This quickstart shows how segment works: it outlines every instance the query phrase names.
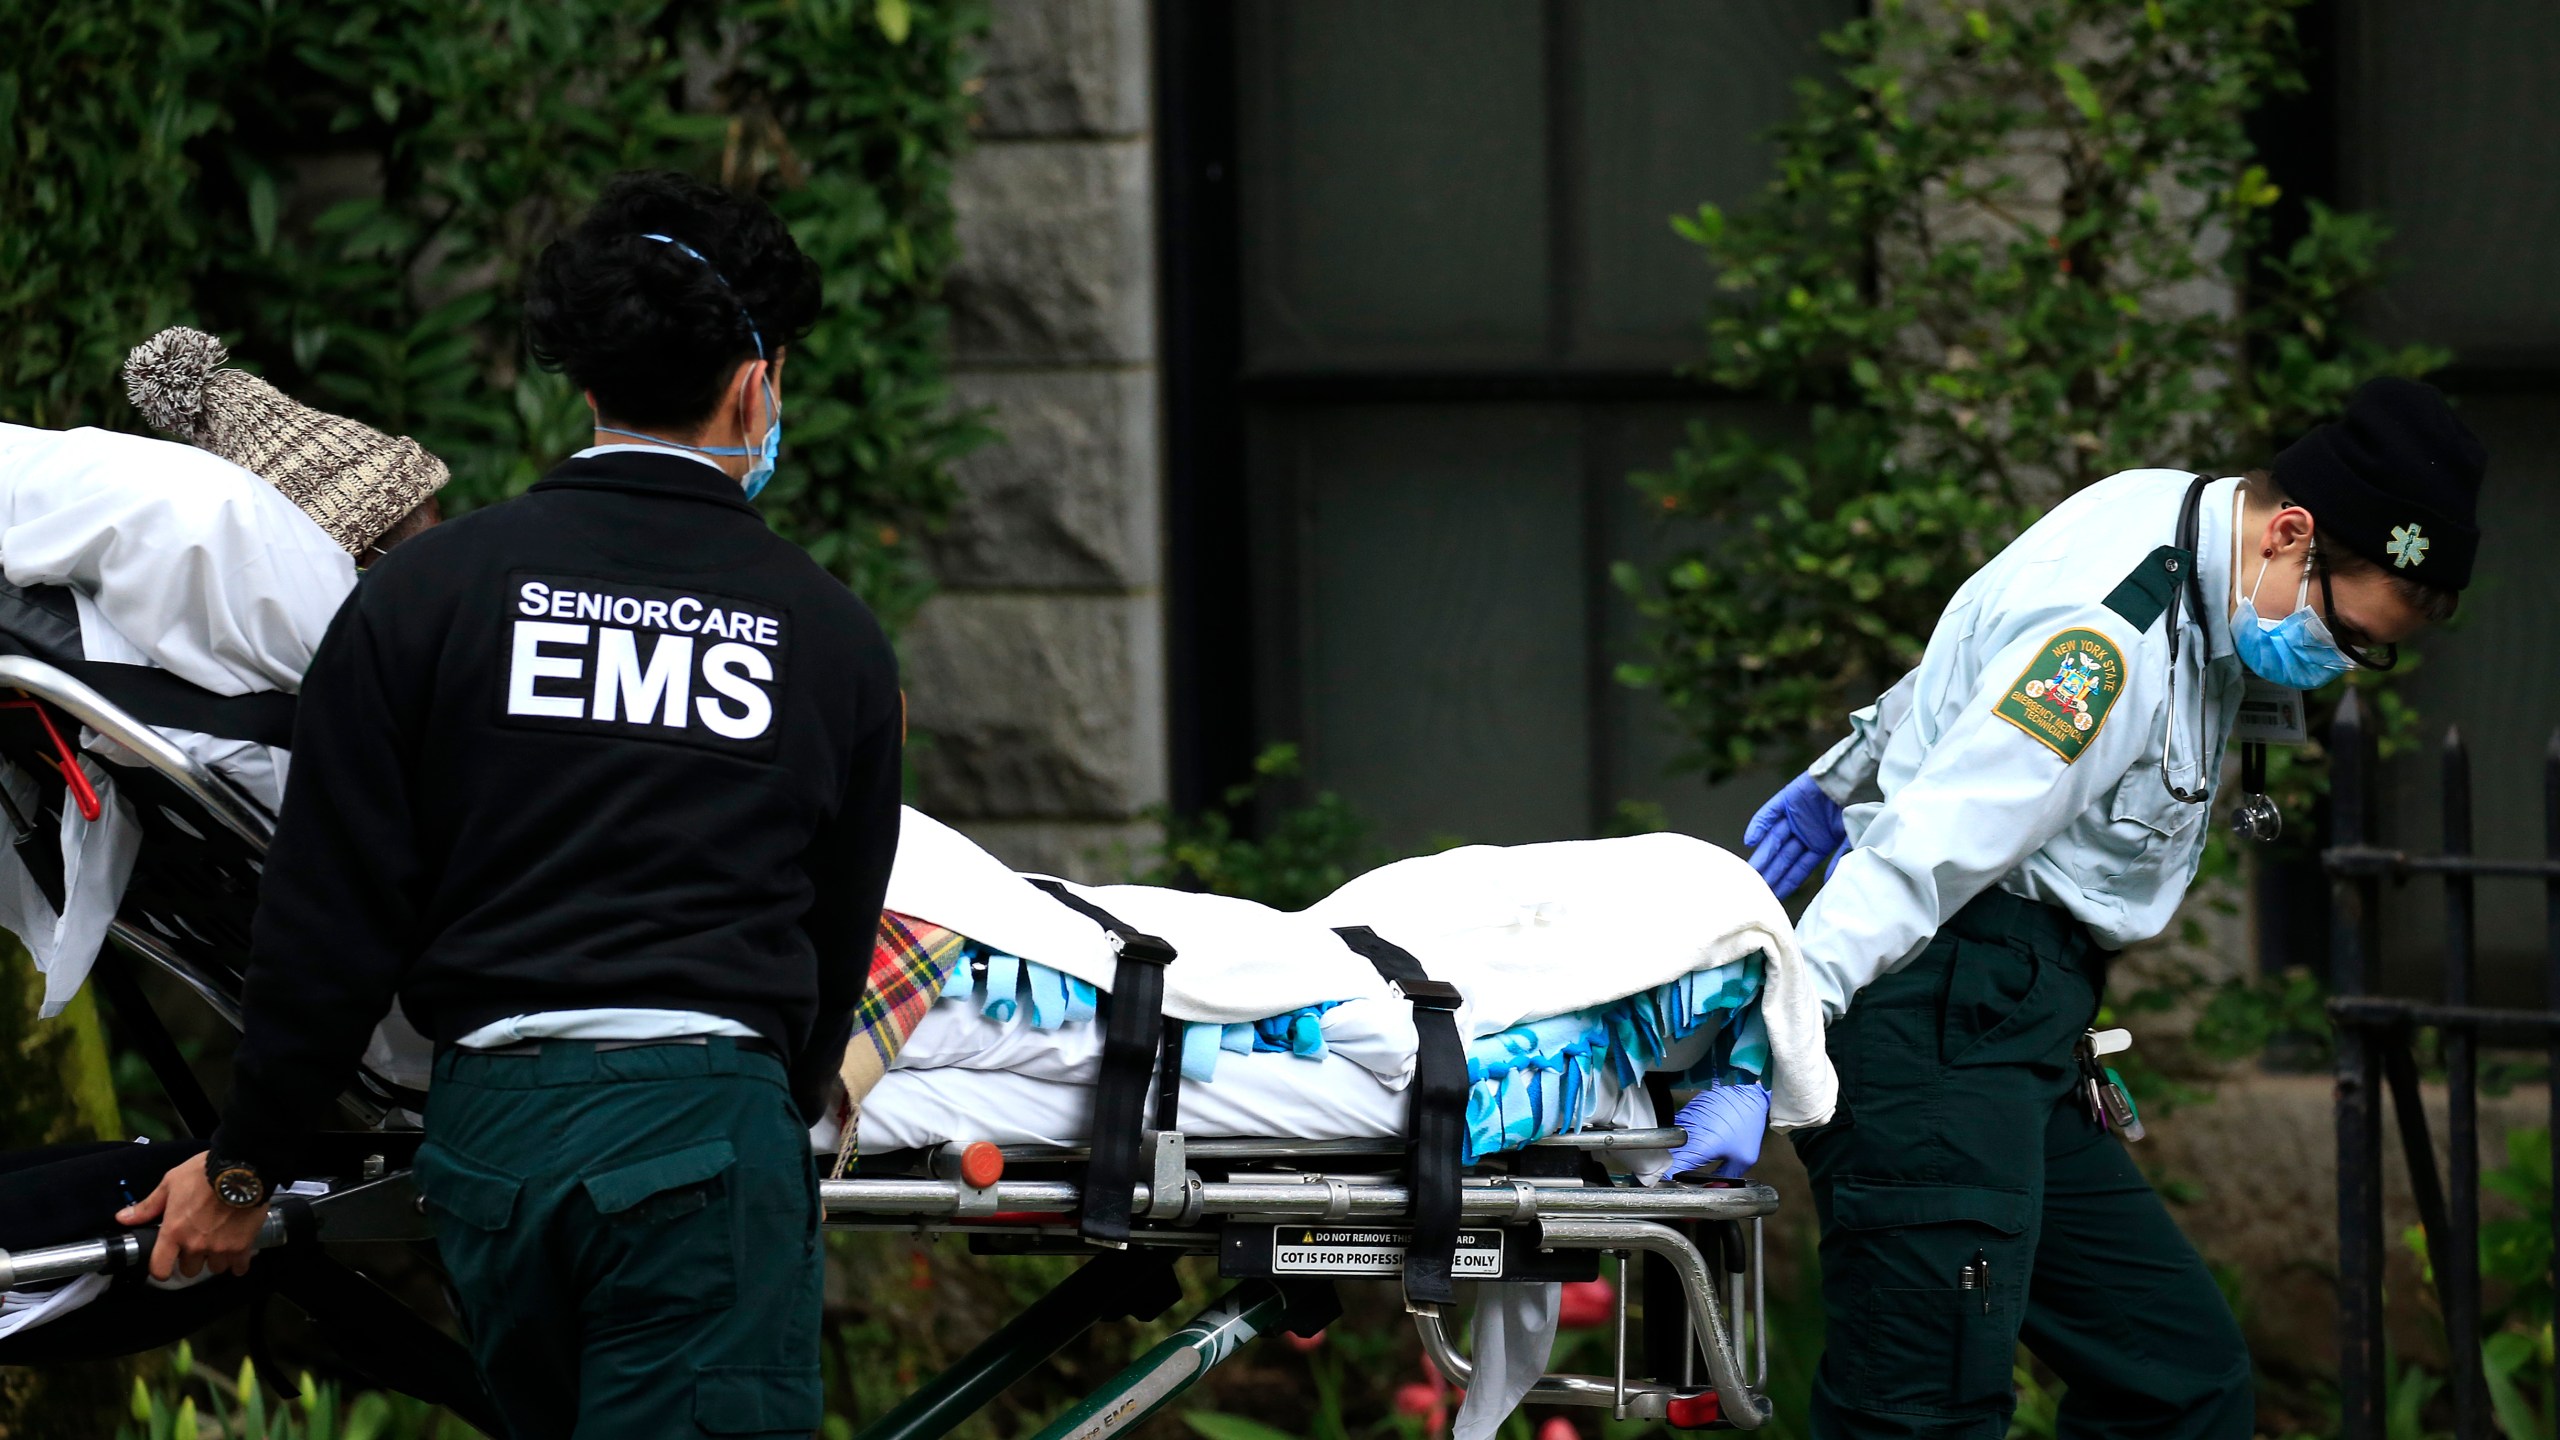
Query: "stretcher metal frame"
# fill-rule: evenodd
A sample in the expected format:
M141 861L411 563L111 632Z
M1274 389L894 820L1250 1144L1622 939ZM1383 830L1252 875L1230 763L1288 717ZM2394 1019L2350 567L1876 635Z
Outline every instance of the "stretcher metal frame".
M1413 1223L1412 1192L1387 1180L1400 1139L1327 1142L1204 1138L1147 1130L1126 1247L1100 1248L1078 1235L1083 1149L1007 1148L1007 1164L1067 1178L1007 1179L975 1186L962 1177L955 1146L920 1156L912 1174L822 1180L819 1193L826 1228L956 1236L1001 1253L1082 1253L1094 1258L862 1432L860 1440L929 1440L947 1433L1097 1322L1117 1315L1158 1315L1181 1297L1169 1268L1178 1259L1220 1256L1222 1234L1247 1225L1354 1223L1389 1230ZM1778 1194L1763 1184L1637 1186L1609 1176L1596 1159L1609 1151L1670 1148L1683 1137L1671 1129L1579 1132L1532 1142L1549 1164L1464 1179L1459 1204L1464 1223L1497 1228L1539 1256L1613 1254L1621 1258L1611 1375L1548 1374L1533 1386L1524 1403L1605 1408L1618 1418L1666 1419L1688 1428L1759 1428L1770 1416L1761 1221L1778 1207ZM1103 1440L1156 1414L1257 1334L1279 1327L1310 1335L1340 1313L1330 1274L1248 1274L1144 1355L1042 1430L1036 1440ZM0 685L57 708L162 776L261 861L274 824L259 806L142 722L66 672L27 655L0 655ZM372 1154L328 1196L280 1198L258 1240L261 1247L308 1241L419 1240L429 1233L410 1173ZM0 1256L0 1289L133 1269L147 1262L155 1232L148 1228ZM235 1029L243 1018L235 984L122 915L109 937L130 954L167 972ZM1630 1357L1629 1278L1642 1255L1656 1309L1645 1328L1679 1336L1670 1375L1640 1376ZM359 1127L390 1139L406 1130L396 1086L364 1073L340 1100ZM1453 1385L1475 1378L1440 1306L1407 1302L1423 1351ZM1727 1237L1711 1259L1697 1237L1711 1226ZM192 1075L161 1075L174 1091Z
M1470 1177L1461 1194L1463 1219L1530 1236L1541 1252L1606 1252L1622 1259L1612 1375L1551 1374L1536 1382L1523 1403L1608 1408L1615 1418L1669 1419L1695 1413L1721 1427L1758 1429L1770 1416L1761 1221L1779 1206L1776 1191L1757 1183L1731 1186L1596 1184L1571 1179ZM1316 1171L1219 1181L1186 1169L1173 1185L1144 1181L1133 1187L1131 1251L1172 1257L1217 1255L1223 1226L1239 1223L1410 1224L1410 1194L1403 1185L1346 1179ZM977 1188L955 1177L824 1180L820 1196L829 1227L953 1235L1062 1252L1083 1250L1073 1221L1083 1193L1076 1181L1010 1181ZM1300 1300L1281 1276L1245 1277L1163 1342L1040 1432L1038 1440L1101 1440L1155 1414L1249 1339L1280 1324ZM1086 1293L1077 1282L1108 1262L1097 1259L859 1434L862 1440L929 1440L946 1432L1111 1310L1118 1296ZM1674 1377L1634 1378L1625 1259L1639 1254L1666 1265L1673 1279L1687 1336ZM1381 1151L1376 1144L1198 1140L1184 1147L1203 1158L1295 1162ZM1474 1373L1439 1306L1408 1305L1424 1352L1453 1385L1467 1387ZM1572 1133L1536 1143L1540 1148L1594 1151L1675 1146L1680 1131ZM1743 1264L1728 1271L1679 1226L1682 1222L1748 1222ZM1008 1156L1074 1155L1023 1148Z

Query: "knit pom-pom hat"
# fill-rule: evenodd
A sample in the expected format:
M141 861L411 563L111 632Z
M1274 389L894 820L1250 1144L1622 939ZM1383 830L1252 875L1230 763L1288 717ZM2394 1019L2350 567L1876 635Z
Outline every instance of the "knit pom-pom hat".
M170 327L129 352L124 368L128 396L149 424L162 433L215 453L265 478L351 554L361 554L373 540L442 487L450 479L447 466L408 437L391 437L353 420L301 405L256 376L225 366L228 351L216 337L185 327Z

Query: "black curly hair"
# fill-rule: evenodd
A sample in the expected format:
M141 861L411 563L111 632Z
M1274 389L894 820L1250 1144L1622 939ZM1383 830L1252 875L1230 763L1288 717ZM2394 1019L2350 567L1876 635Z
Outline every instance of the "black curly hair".
M548 245L534 264L525 299L525 332L532 356L592 394L601 417L628 426L686 432L708 419L723 400L725 383L740 361L755 358L757 332L768 357L809 333L821 308L821 286L817 265L799 249L779 217L762 202L683 174L639 170L615 176L573 230ZM700 253L701 259L647 235L666 235Z

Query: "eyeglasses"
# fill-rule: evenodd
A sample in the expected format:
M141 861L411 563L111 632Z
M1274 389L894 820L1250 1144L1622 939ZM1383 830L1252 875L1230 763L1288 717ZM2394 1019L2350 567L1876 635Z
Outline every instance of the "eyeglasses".
M2338 615L2334 603L2329 566L2314 541L2310 556L2312 567L2319 581L2323 617L2341 652L2352 662L2362 668L2378 671L2390 671L2397 663L2396 645L2372 641Z

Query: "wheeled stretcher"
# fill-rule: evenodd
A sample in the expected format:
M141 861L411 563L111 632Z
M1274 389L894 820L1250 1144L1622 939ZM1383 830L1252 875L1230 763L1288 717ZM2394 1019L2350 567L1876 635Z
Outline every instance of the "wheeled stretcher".
M1085 1266L862 1433L877 1440L941 1435L1095 1323L1120 1316L1154 1317L1180 1300L1171 1267L1184 1257L1213 1261L1233 1288L1043 1433L1087 1438L1115 1434L1157 1412L1258 1332L1314 1333L1335 1318L1337 1280L1401 1276L1423 1350L1455 1384L1475 1378L1459 1338L1456 1284L1524 1285L1593 1277L1605 1252L1622 1260L1612 1373L1543 1376L1527 1389L1528 1402L1587 1406L1694 1427L1756 1428L1768 1418L1759 1228L1778 1196L1757 1183L1638 1185L1608 1162L1620 1152L1666 1149L1681 1137L1663 1128L1556 1134L1460 1168L1450 1120L1426 1121L1419 1100L1411 1136L1352 1140L1185 1136L1174 1100L1175 1049L1153 993L1165 965L1142 935L1114 933L1123 969L1104 1015L1106 1064L1088 1147L951 1143L872 1156L820 1187L827 1226L961 1236L985 1254L1090 1254ZM112 1227L116 1185L149 1184L184 1152L169 1146L104 1147L0 1165L0 1292L39 1299L73 1283L104 1288L88 1309L115 1312L114 1324L79 1325L79 1315L11 1331L0 1314L0 1364L129 1352L167 1343L221 1311L219 1288L281 1295L320 1319L353 1377L441 1403L495 1434L498 1424L464 1354L439 1327L339 1259L341 1243L404 1245L432 1265L427 1229L408 1172L424 1097L369 1066L341 1098L346 1125L324 1138L322 1172L275 1203L252 1276L168 1294L141 1283L152 1234ZM51 826L88 791L129 810L146 834L93 979L123 1038L148 1060L188 1132L209 1134L216 1112L140 983L143 967L163 971L236 1028L249 920L272 818L261 806L160 735L147 704L137 712L0 633L0 696L32 703L0 711L0 753L21 780L0 790L18 853L60 906L63 866L45 853ZM10 1204L51 1168L99 1195L94 1220L56 1204L34 1223ZM1449 1003L1417 969L1399 982L1421 1026ZM72 751L82 731L111 740L125 763L101 766ZM199 731L219 718L196 706L182 723ZM1434 1086L1428 1046L1417 1093Z

